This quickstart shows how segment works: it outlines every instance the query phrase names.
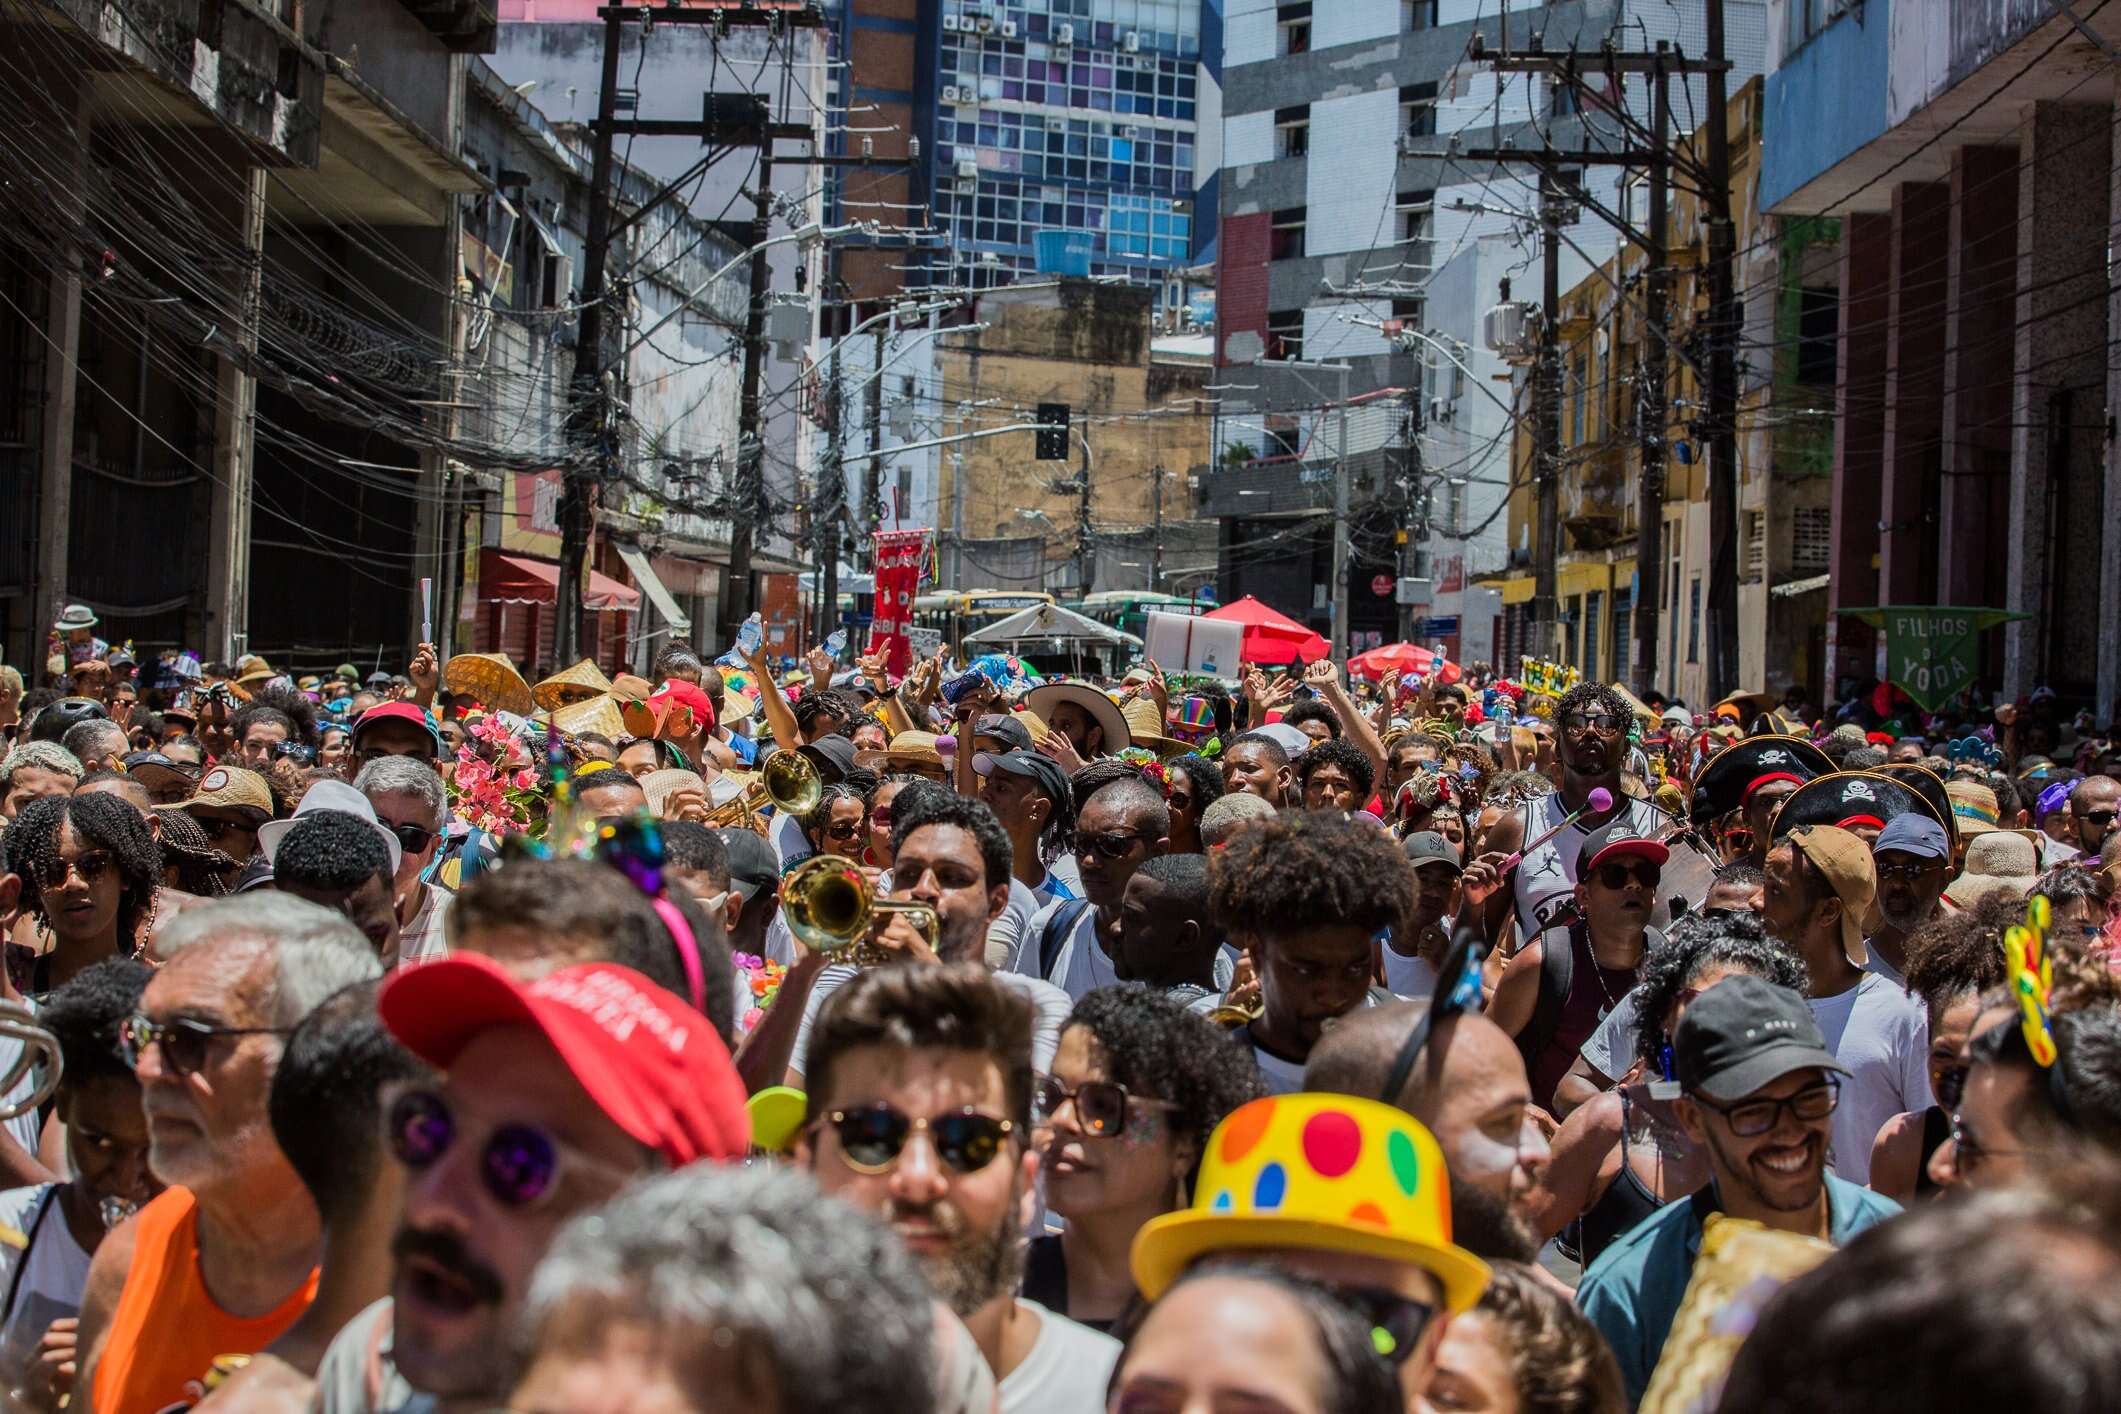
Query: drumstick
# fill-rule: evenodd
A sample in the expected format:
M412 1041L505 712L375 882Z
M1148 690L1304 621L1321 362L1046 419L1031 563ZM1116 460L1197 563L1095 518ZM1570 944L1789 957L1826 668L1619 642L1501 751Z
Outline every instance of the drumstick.
M1518 865L1526 853L1538 848L1567 828L1586 813L1602 812L1611 808L1613 801L1611 793L1602 786L1590 792L1585 806L1570 814L1561 822L1534 839L1506 859L1497 870L1498 875L1505 874Z

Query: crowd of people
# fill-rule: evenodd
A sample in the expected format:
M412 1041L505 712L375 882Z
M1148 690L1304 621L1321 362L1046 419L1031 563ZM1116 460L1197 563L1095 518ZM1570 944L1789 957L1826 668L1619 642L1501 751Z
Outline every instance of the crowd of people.
M1334 661L1248 669L1243 680L1044 676L1016 658L775 662L749 637L721 658L670 642L642 678L579 663L529 683L504 656L417 650L401 674L302 674L108 645L76 605L34 685L0 666L0 1091L0 1409L420 1414L774 1411L778 1414L1376 1414L1382 1410L1610 1414L1632 1409L2121 1409L2121 751L2048 695L1939 721L1879 689L1822 718L1798 698L1736 697L1700 712L1536 663L1360 677Z

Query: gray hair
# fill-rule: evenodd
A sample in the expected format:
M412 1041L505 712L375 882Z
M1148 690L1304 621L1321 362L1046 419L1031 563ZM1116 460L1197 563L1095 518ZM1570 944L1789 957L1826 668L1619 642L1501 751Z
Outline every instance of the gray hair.
M274 1027L293 1028L328 996L344 987L381 976L381 965L366 937L343 915L292 895L267 890L187 907L157 933L155 949L167 960L190 948L241 940L268 942L275 972L267 1019Z
M383 756L369 762L360 769L353 782L353 786L372 801L377 794L400 794L418 798L426 810L431 828L440 830L446 818L445 790L441 777L429 764L411 756Z
M778 1388L763 1392L783 1414L891 1414L935 1408L937 1355L932 1301L914 1261L894 1234L851 1206L823 1195L806 1173L776 1165L735 1168L699 1164L641 1182L563 1228L532 1276L520 1327L520 1352L525 1358L566 1348L568 1327L630 1321L647 1327L678 1367L676 1377L687 1387L726 1373L722 1360L691 1364L696 1352L745 1351L748 1370L767 1373ZM731 1390L689 1387L698 1407L721 1407Z
M68 729L60 741L65 750L81 761L115 752L122 754L129 744L125 731L107 719L93 718L76 723Z
M77 781L85 774L85 767L79 758L59 744L44 740L31 740L18 745L0 761L0 786L11 787L16 773L26 767L36 767L70 776Z
M1198 827L1203 843L1211 847L1223 844L1247 821L1271 817L1277 813L1275 807L1264 798L1246 793L1226 792L1204 810Z

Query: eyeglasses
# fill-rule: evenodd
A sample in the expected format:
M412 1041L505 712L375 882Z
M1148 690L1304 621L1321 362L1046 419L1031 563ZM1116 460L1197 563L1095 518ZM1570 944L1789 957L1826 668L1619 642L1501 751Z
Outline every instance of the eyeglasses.
M1330 1288L1340 1300L1352 1307L1370 1328L1372 1344L1378 1355L1393 1364L1403 1364L1415 1351L1425 1330L1436 1314L1434 1307L1383 1288L1334 1285Z
M410 823L392 825L386 823L385 827L399 842L406 853L416 854L424 850L438 832Z
M1785 1109L1801 1122L1812 1122L1829 1117L1837 1107L1840 1091L1839 1080L1830 1077L1824 1081L1782 1099L1751 1101L1725 1106L1698 1095L1692 1097L1695 1102L1723 1115L1734 1135L1745 1138L1762 1136L1776 1128Z
M1069 851L1077 855L1087 855L1093 852L1107 860L1114 860L1124 857L1135 844L1149 838L1144 835L1122 832L1099 832L1077 831L1069 837Z
M491 1129L479 1154L479 1176L484 1189L499 1203L510 1208L530 1208L548 1199L558 1188L563 1166L608 1172L615 1178L624 1179L619 1171L568 1149L543 1129L527 1124L500 1124ZM395 1158L409 1170L427 1170L440 1160L457 1139L457 1120L446 1100L432 1091L409 1089L392 1102L387 1133Z
M1049 1076L1042 1079L1034 1096L1034 1121L1043 1126L1051 1124L1063 1106L1072 1101L1078 1126L1093 1137L1116 1137L1124 1132L1129 1105L1166 1110L1179 1108L1171 1102L1145 1097L1132 1096L1123 1086L1112 1082L1088 1081L1071 1089L1056 1077Z
M29 873L40 890L55 890L63 887L70 873L78 874L84 885L93 885L115 866L114 856L107 850L94 850L82 854L73 860L55 856L29 861Z
M164 1065L175 1074L187 1076L198 1072L205 1066L210 1045L216 1038L249 1035L286 1035L292 1028L219 1026L192 1018L178 1018L169 1022L156 1022L144 1015L135 1014L120 1025L119 1039L123 1056L129 1068L137 1070L148 1046L159 1047Z
M1933 1087L1934 1097L1940 1106L1952 1113L1956 1112L1962 1100L1970 1066L1961 1064L1949 1067L1940 1072Z
M1014 1123L966 1109L932 1117L912 1118L890 1105L881 1103L851 1111L834 1111L822 1120L833 1128L838 1138L842 1161L854 1171L872 1176L888 1172L897 1162L907 1142L915 1131L927 1132L938 1156L945 1165L961 1174L975 1173L989 1165L1000 1151L1003 1139L1014 1131Z
M1661 866L1652 861L1639 860L1602 863L1595 871L1599 883L1606 889L1618 890L1635 881L1650 889L1656 888L1661 879Z
M1620 719L1609 714L1574 712L1564 717L1561 724L1566 731L1572 734L1579 734L1587 731L1602 735L1617 735L1621 728Z

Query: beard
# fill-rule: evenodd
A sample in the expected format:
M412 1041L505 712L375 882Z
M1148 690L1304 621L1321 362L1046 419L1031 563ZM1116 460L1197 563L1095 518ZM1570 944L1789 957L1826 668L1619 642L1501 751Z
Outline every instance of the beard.
M983 1232L969 1229L960 1210L945 1200L923 1209L894 1203L886 1205L881 1216L888 1225L901 1216L919 1216L928 1220L950 1239L947 1249L923 1258L924 1271L933 1294L962 1319L999 1297L1014 1292L1021 1283L1025 1254L1013 1199L994 1228Z
M1481 1189L1452 1178L1450 1184L1452 1239L1457 1245L1485 1259L1531 1263L1537 1259L1539 1246L1529 1228L1506 1202Z

